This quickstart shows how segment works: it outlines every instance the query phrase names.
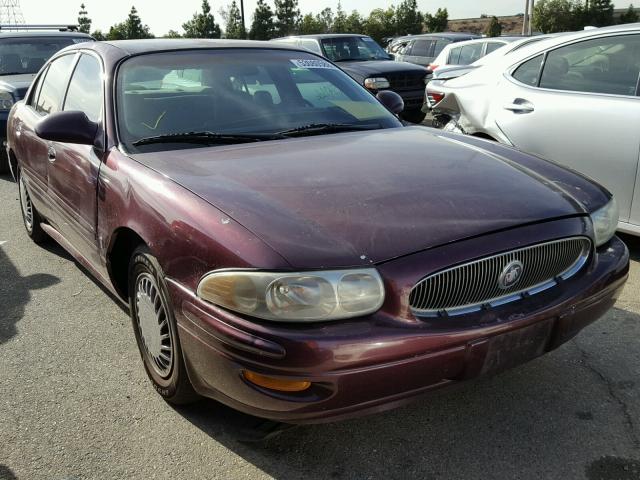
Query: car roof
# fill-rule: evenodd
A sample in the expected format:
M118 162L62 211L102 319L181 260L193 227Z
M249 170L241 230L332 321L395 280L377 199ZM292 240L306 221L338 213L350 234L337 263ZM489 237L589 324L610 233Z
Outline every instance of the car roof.
M294 47L287 45L264 41L242 40L212 39L139 39L137 40L120 40L101 42L92 42L89 44L77 44L72 46L66 47L65 51L76 49L113 50L118 50L124 56L158 52L200 49L214 49L237 48L297 50L307 52L307 50Z
M4 38L15 37L24 37L28 38L33 37L63 37L86 38L93 38L89 34L78 32L69 31L51 30L25 31L10 31L0 30L0 39Z
M478 39L483 37L476 34L471 33L467 32L440 32L436 33L419 34L402 37L407 39L416 38L459 38Z
M339 33L334 34L315 34L297 35L293 35L286 37L280 37L273 40L283 40L289 38L302 38L319 39L323 39L353 37L368 37L367 35L361 34Z

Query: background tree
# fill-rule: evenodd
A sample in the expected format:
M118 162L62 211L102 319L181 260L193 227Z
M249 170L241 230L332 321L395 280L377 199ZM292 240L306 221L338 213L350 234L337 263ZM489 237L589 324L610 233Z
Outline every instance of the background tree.
M396 33L403 35L417 34L422 33L424 19L422 13L419 12L416 0L403 0L398 6L395 13L396 17Z
M107 39L111 40L132 39L140 39L151 38L155 37L151 33L148 26L143 24L134 5L132 7L129 14L127 20L111 27L109 32L107 35Z
M614 23L613 12L614 14L614 6L611 0L589 0L588 7L589 24L599 27L611 25Z
M226 19L226 23L225 38L234 39L242 39L246 38L246 33L244 27L242 23L242 18L240 10L236 2L236 0L232 0L228 10L228 15Z
M581 4L573 3L569 0L538 0L535 4L533 14L533 28L543 33L553 33L573 30L581 28L577 25L583 22L581 19L582 15Z
M633 23L638 22L639 18L639 17L635 9L633 4L630 4L626 12L621 15L620 18L620 23L626 24L627 23Z
M98 41L103 41L107 40L107 37L105 36L101 30L95 30L91 35Z
M298 7L298 0L275 0L276 31L278 36L287 36L295 33L298 29L301 19L300 11Z
M265 0L258 0L255 12L254 11L252 23L249 34L249 38L256 40L268 40L276 36L274 20L274 14L270 6L263 1Z
M185 37L190 38L221 38L221 30L219 24L216 23L214 17L211 13L211 8L208 0L202 0L202 13L194 13L192 19L182 25L185 32Z
M179 32L178 32L174 30L169 30L164 36L164 38L182 38L182 37Z
M428 32L434 33L437 32L442 32L447 30L448 22L448 12L446 8L443 9L439 8L434 15L427 13L424 17L424 21Z
M342 8L340 0L337 6L335 17L333 21L332 31L336 33L354 33L347 30L348 26L347 27L348 18L345 11Z
M333 31L334 19L334 15L332 10L329 6L320 12L317 16L317 19L321 26L321 33L329 33Z
M390 37L396 35L395 9L391 6L385 10L380 8L372 10L363 25L364 32L379 43L386 37Z
M361 14L357 10L353 10L347 18L345 31L348 33L355 33L360 34L365 33L364 25L365 21Z
M485 29L483 33L489 37L499 37L502 33L502 25L496 16L493 16Z
M298 29L299 33L304 35L311 34L317 34L323 32L323 26L318 16L308 13L303 16L299 24L299 28Z
M84 3L80 7L79 15L77 20L78 24L78 30L83 33L90 33L92 21L88 16L88 12L86 10Z

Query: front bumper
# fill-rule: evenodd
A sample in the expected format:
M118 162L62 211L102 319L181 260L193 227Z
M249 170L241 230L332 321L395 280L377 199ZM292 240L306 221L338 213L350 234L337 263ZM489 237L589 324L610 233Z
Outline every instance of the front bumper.
M491 310L449 319L418 319L389 313L402 311L403 305L386 305L381 311L370 317L315 325L285 325L265 322L256 323L201 301L188 290L173 281L169 282L189 377L198 392L249 414L289 423L316 423L338 420L389 409L407 402L417 395L448 385L500 371L525 362L557 347L571 338L613 306L628 274L628 250L619 239L615 238L604 248L599 249L585 271L558 287L518 302ZM241 377L244 369L275 377L310 380L313 386L304 392L292 393L276 392L252 385ZM410 269L413 260L395 261L379 267L383 277Z

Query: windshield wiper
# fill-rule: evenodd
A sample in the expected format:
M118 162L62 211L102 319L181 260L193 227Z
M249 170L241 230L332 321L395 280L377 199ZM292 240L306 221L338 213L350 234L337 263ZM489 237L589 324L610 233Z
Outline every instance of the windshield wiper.
M30 72L2 72L1 74L0 72L0 76L9 75L16 75L28 73L32 73Z
M189 132L165 134L147 137L138 140L132 143L135 146L160 143L192 143L208 145L244 143L272 140L286 138L282 135L278 134L258 133L246 134L224 133L204 131L200 132Z
M335 132L357 131L366 130L372 130L381 128L379 124L367 124L363 125L338 123L312 123L310 124L301 126L277 132L276 135L289 136L301 136Z

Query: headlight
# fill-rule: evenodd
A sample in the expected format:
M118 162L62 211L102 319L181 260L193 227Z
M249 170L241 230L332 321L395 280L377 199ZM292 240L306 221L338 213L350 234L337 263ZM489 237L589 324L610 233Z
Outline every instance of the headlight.
M0 111L7 111L11 109L14 103L14 100L12 94L8 92L4 91L0 91Z
M590 215L593 223L595 235L596 247L600 246L609 241L614 235L618 225L619 217L618 207L615 198L611 198L611 200L603 207Z
M366 78L364 81L364 86L369 89L375 90L387 88L391 87L387 78L381 77L376 77L374 78Z
M208 274L200 281L197 291L198 296L204 300L228 309L263 319L294 322L299 321L305 322L344 319L373 313L382 306L384 299L384 287L380 276L374 268L344 270L300 272L221 271Z

